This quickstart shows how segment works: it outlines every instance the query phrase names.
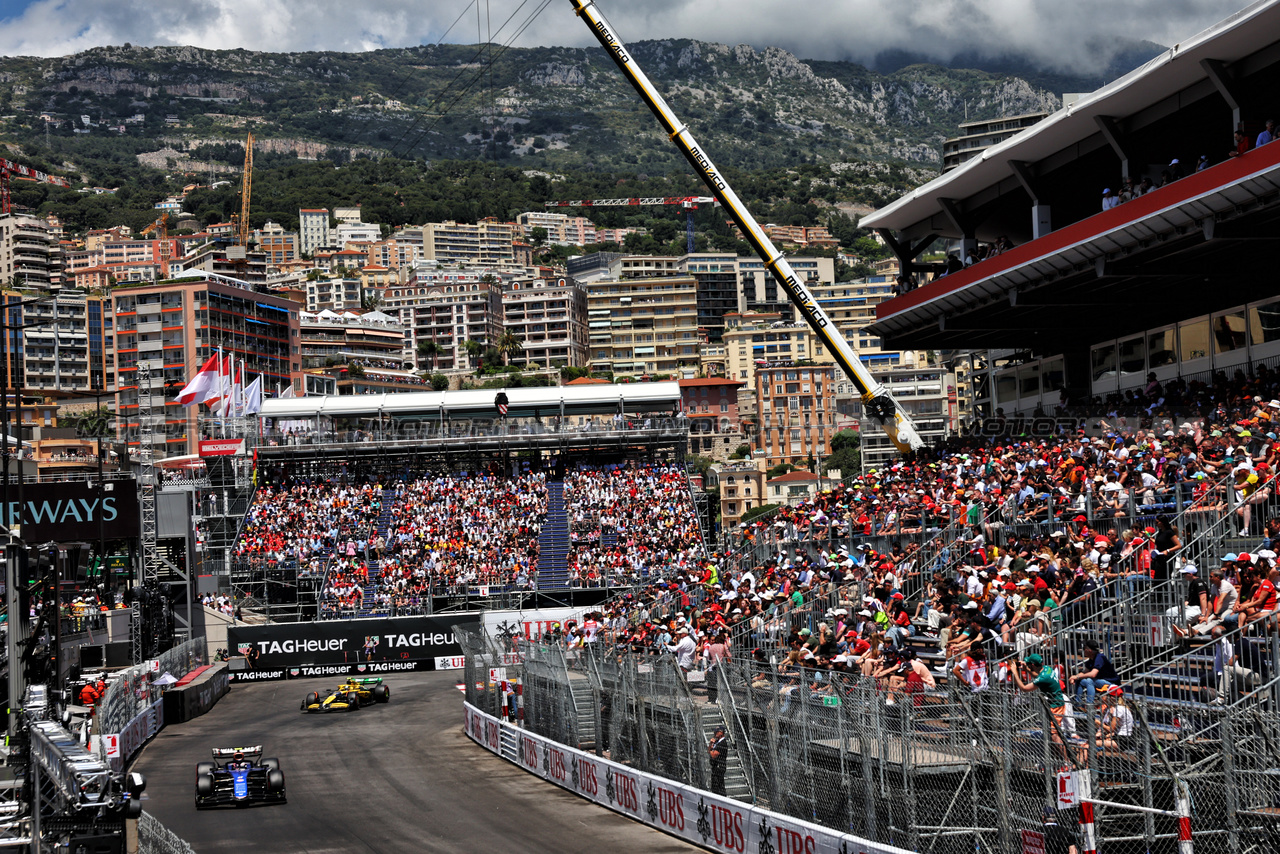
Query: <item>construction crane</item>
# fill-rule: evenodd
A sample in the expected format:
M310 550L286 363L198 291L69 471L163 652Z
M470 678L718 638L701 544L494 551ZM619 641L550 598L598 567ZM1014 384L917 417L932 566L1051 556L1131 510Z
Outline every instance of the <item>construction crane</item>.
M158 232L160 242L159 247L161 274L163 278L168 278L169 274L168 268L171 252L171 245L168 239L167 222L170 214L165 210L159 218L142 229L139 235L144 237L154 232Z
M245 147L245 154L242 183L240 214L232 216L235 234L235 246L240 247L236 255L243 261L248 248L250 228L249 218L252 181L254 136L249 130Z
M905 453L921 448L923 442L909 415L895 400L887 387L873 377L816 300L731 188L724 176L669 107L599 10L594 0L571 0L576 13L585 23L656 117L670 137L719 202L729 211L760 258L786 292L794 305L858 390L866 413L879 423L898 450Z
M666 205L680 205L686 210L687 253L691 254L695 251L694 238L694 213L700 204L719 204L715 198L702 196L685 196L681 197L645 197L614 199L580 200L545 202L547 208L564 207L600 207Z
M16 176L20 179L66 187L70 187L70 181L65 178L48 174L6 159L0 158L0 214L7 216L11 213L10 176Z

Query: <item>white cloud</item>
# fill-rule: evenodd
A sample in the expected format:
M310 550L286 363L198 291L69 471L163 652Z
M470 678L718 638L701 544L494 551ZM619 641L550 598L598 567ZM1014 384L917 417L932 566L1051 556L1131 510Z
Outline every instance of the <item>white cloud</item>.
M1242 0L917 0L832 0L804 4L791 0L603 0L601 7L625 40L686 37L725 43L780 46L804 58L869 60L884 50L902 50L946 60L959 53L994 55L1015 52L1037 56L1048 65L1086 70L1098 59L1097 46L1118 38L1173 44L1240 9ZM188 0L176 5L146 0L34 0L19 17L0 22L0 54L57 56L107 44L164 45L187 44L216 49L244 48L257 51L364 50L435 42L466 7L465 0L425 2L421 0ZM589 31L573 14L569 0L553 0L518 41L519 45L593 45ZM517 0L480 0L489 14L480 31L496 31L519 4ZM447 42L475 43L478 35L474 7L448 36ZM528 0L504 32L495 33L495 41L504 42L542 0Z

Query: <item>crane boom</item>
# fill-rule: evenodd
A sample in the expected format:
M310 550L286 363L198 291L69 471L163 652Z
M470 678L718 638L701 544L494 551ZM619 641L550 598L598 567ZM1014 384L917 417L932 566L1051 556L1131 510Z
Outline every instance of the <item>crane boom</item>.
M679 197L641 197L610 199L555 201L549 201L544 204L547 208L560 207L595 207L669 205L691 206L699 204L712 204L717 201L714 197L692 196L681 196Z
M254 136L250 130L247 135L242 181L241 206L239 217L236 224L236 245L247 248L249 242L250 224L249 219L252 181Z
M70 187L70 181L65 178L46 173L4 158L0 158L0 214L6 215L11 214L10 175L40 183L51 184L64 187Z
M749 242L817 336L828 349L860 393L866 413L879 423L899 451L908 452L923 447L923 442L907 412L896 402L887 388L873 377L821 307L734 192L723 175L686 127L674 114L592 0L570 0L577 15L583 19L618 67L722 206L730 211Z

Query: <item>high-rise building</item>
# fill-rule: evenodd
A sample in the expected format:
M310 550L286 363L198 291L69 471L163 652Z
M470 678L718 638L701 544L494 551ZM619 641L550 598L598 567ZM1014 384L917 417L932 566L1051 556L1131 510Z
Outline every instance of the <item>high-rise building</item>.
M458 370L478 367L479 354L470 352L468 342L473 341L481 348L495 344L503 331L502 284L497 281L481 281L481 273L439 273L423 266L403 286L384 291L385 311L392 316L397 316L411 334L406 336L406 360L416 360L419 369ZM431 341L438 349L434 355L426 355L418 348Z
M299 242L298 249L301 254L310 256L315 254L317 250L329 246L331 241L330 222L330 213L328 209L299 209Z
M153 417L163 415L163 425L154 429L156 444L170 454L194 453L198 450L197 407L183 407L174 400L176 393L218 349L241 365L250 378L261 375L266 388L301 382L299 304L223 277L217 280L189 279L115 289L111 296L115 321L114 362L117 389L117 411L128 426L130 446L137 446L139 399L149 385Z
M54 276L59 273L59 252L56 239L45 221L34 217L13 214L0 217L0 287L45 288L50 284Z
M785 290L779 287L773 275L758 258L739 257L738 261L739 285L742 295L740 310L764 313L778 312L789 318L794 317L794 311ZM798 257L786 259L797 276L811 289L821 284L835 282L835 262L833 258L821 257Z
M792 365L761 366L756 369L756 397L759 402L758 427L755 439L755 449L763 452L767 469L782 463L801 465L812 459L816 461L830 454L830 440L836 430L836 366Z
M443 263L468 263L499 266L511 266L515 261L512 242L521 236L519 226L493 219L486 219L474 224L452 222L428 223L423 226L423 257Z
M587 316L588 306L586 290L569 277L554 280L538 279L513 282L504 287L502 293L504 328L522 341L523 352L509 355L510 364L528 365L535 364L543 368L586 365L588 349Z
M699 370L696 281L690 276L595 281L588 284L589 364L593 371L607 371L617 375L673 375L691 377Z
M785 320L778 314L735 314L726 315L726 329L724 333L725 361L728 377L745 383L749 389L754 389L756 371L759 367L777 363L815 362L829 364L832 360L808 325Z
M20 387L58 392L108 389L114 380L111 298L104 296L90 296L74 291L64 291L43 303L22 307L22 325L37 324L23 330L23 382Z

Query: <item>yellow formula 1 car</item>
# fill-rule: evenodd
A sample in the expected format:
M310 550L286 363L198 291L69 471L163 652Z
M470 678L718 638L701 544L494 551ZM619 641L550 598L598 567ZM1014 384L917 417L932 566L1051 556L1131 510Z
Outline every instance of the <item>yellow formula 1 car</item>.
M333 691L328 693L310 692L302 703L301 710L305 712L354 711L365 705L389 702L390 696L389 686L384 685L381 677L367 677L363 678L349 678Z

